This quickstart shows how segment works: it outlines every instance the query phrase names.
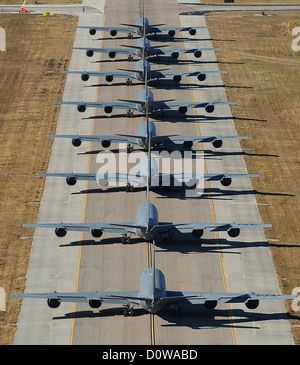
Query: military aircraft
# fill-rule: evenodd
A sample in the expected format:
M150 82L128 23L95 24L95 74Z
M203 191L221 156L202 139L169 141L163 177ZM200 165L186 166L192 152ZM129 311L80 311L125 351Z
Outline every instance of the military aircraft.
M198 78L201 82L206 80L207 75L213 74L217 74L228 73L225 71L184 71L186 72L179 71L157 70L151 70L150 63L146 60L139 60L136 64L136 70L122 69L117 70L119 71L61 71L61 73L68 74L81 74L82 81L88 81L91 76L98 76L96 77L104 76L107 83L109 83L113 81L115 77L118 78L126 78L126 85L131 85L133 79L140 81L145 81L145 73L147 73L147 79L150 80L154 79L157 83L161 79L171 78L172 77L175 82L180 83L182 77L190 77L194 76Z
M140 185L146 187L148 182L148 157L144 156L140 160L134 173L131 168L129 173L111 172L83 173L66 172L68 173L54 173L50 172L46 173L38 173L37 176L62 177L66 178L66 182L69 186L73 186L80 180L96 181L99 186L104 187L108 186L111 183L126 186L126 191L129 192L134 190L134 186ZM160 172L156 158L151 156L151 175L150 186L162 188L169 187L193 187L202 186L200 181L220 181L222 186L228 186L232 184L232 179L241 178L260 177L260 174L241 174L219 173L200 173L178 172L174 173L170 172Z
M179 54L189 54L193 53L195 58L201 58L203 51L211 51L222 50L219 48L193 48L191 49L181 48L176 49L164 48L169 46L167 45L155 46L151 46L150 41L146 38L142 37L137 40L136 46L128 45L121 45L125 48L105 48L83 47L68 47L68 49L77 50L82 50L86 51L86 56L91 57L96 53L107 53L110 58L115 58L117 54L124 54L128 56L128 61L133 61L135 55L140 58L147 58L152 56L156 56L157 60L161 55L171 55L172 59L173 58L178 60Z
M58 308L62 302L76 302L87 303L93 309L99 308L104 303L116 304L124 306L123 316L134 316L134 306L141 307L150 313L155 314L159 312L168 306L177 314L181 313L183 305L191 304L197 305L202 304L208 309L213 309L217 306L218 302L225 303L244 303L247 308L253 310L257 308L260 300L276 300L295 299L296 295L268 294L257 294L253 292L243 293L236 293L200 292L176 291L166 290L166 281L163 272L155 267L155 241L152 242L152 252L151 267L144 270L140 277L140 286L138 291L123 291L103 292L99 291L85 292L64 292L36 293L29 293L11 294L10 296L14 298L23 298L46 299L47 303L50 308Z
M133 34L138 34L136 35L142 36L143 34L148 35L152 34L156 35L159 33L168 33L169 37L174 37L177 32L186 32L188 31L190 35L194 36L198 30L203 29L210 29L215 27L198 26L194 27L161 27L165 24L159 24L149 25L149 21L146 17L142 16L137 19L136 24L122 24L121 23L122 27L118 26L110 26L106 27L94 26L73 26L76 28L89 29L90 35L95 35L97 31L108 31L113 38L119 33L127 33L129 38L133 38Z
M138 127L137 135L118 134L112 135L78 135L80 134L72 135L46 135L47 137L54 138L64 138L71 139L74 147L79 147L83 141L94 142L100 142L103 148L109 148L112 143L127 144L127 152L133 152L133 145L138 145L147 151L148 145L148 141L147 120L143 120ZM153 122L149 121L149 127L150 147L152 148L157 146L161 149L168 150L176 149L181 145L187 149L191 149L194 143L212 143L213 148L220 148L223 144L223 140L234 140L249 139L245 136L192 136L168 135L160 136L156 134L156 128Z
M179 113L186 114L188 108L205 108L206 113L212 113L214 110L216 105L236 105L236 102L174 102L174 100L170 100L154 101L154 96L151 90L148 90L146 98L146 89L144 88L138 91L137 100L118 99L118 101L114 102L102 102L68 101L55 101L54 104L77 105L77 110L82 113L85 112L87 107L97 108L103 108L105 113L108 114L112 113L113 109L127 109L127 117L132 117L134 110L145 113L147 105L150 113L151 112L158 110L160 111L163 117L163 110L178 109Z

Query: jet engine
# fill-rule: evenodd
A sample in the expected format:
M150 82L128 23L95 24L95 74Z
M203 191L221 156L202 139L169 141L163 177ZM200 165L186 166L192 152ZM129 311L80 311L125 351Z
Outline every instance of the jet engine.
M47 303L49 307L54 309L59 307L61 303L59 299L55 298L48 298L47 301Z
M233 238L238 237L240 233L240 229L238 228L230 228L228 232L227 232L229 236Z
M116 56L116 52L112 51L109 51L108 56L109 54L109 58L115 58Z
M193 145L193 141L184 141L183 144L184 148L189 149L191 149Z
M66 236L67 232L68 231L64 228L56 228L55 231L56 236L60 237L61 238Z
M256 309L259 305L259 300L249 299L251 300L248 300L245 304L245 306L249 309Z
M66 181L69 186L73 186L75 185L77 181L76 177L70 176L71 177L67 177L66 180Z
M171 55L173 59L178 59L179 55L179 52L172 52L172 54Z
M196 58L200 58L202 55L202 51L198 51L200 50L196 51L195 50L194 55Z
M180 106L178 109L179 113L184 114L186 114L188 108L185 106Z
M112 82L113 80L113 75L106 75L105 78L107 82Z
M208 113L212 113L214 110L214 105L207 105L205 108L206 112Z
M204 306L208 309L214 309L217 305L218 301L217 303L217 300L207 300L204 302Z
M168 34L170 37L174 37L175 35L175 30L170 30L169 29Z
M113 111L113 107L111 106L105 106L104 108L104 112L108 114L109 114Z
M81 77L82 81L86 81L85 82L89 80L89 74L85 73L81 75Z
M72 145L75 147L79 147L80 146L82 142L81 139L77 138L73 138L72 141Z
M103 232L101 229L93 229L92 228L91 233L94 238L98 238L102 236Z
M113 29L110 31L110 35L113 37L115 37L117 34L117 30Z
M173 79L174 81L179 83L181 81L182 77L181 75L174 75Z
M102 304L101 300L94 299L90 299L89 302L89 306L92 308L99 308Z
M220 148L222 146L223 142L222 140L214 140L212 143L213 147L216 148Z
M221 184L224 186L230 186L232 182L232 179L230 178L224 178L221 180Z
M192 232L193 237L197 238L201 238L203 236L204 230L202 229L194 229Z
M109 140L103 140L102 139L101 144L103 148L107 148L110 147L111 143Z
M99 186L104 187L106 187L108 184L108 179L106 178L99 178L97 182L98 182Z
M84 104L80 104L77 106L77 110L82 113L86 111L86 106Z
M206 80L206 74L202 74L200 73L197 77L199 81L203 82L204 81Z
M189 34L193 36L196 34L196 29L193 28L189 30Z
M87 50L86 53L86 54L88 57L92 57L94 55L94 51L90 49L91 50Z
M90 28L89 30L89 34L93 36L94 35L96 34L96 29L94 28Z

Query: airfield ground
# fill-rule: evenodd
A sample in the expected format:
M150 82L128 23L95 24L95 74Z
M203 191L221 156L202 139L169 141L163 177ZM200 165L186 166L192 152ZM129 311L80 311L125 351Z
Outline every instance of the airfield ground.
M7 52L0 52L1 83L0 88L0 140L1 145L0 166L1 203L0 218L1 226L0 249L0 286L4 288L7 294L6 312L0 312L0 344L12 344L20 303L9 300L8 293L24 290L25 279L31 246L31 236L22 228L22 224L29 216L34 222L37 216L44 183L43 178L39 178L34 174L47 168L51 150L52 140L45 138L45 134L55 132L58 115L58 109L53 106L53 100L61 100L66 77L58 72L68 68L71 52L65 47L72 44L75 30L70 27L77 24L77 17L57 16L53 17L12 15L0 15L0 26L4 28L6 32Z
M300 157L299 153L300 125L299 119L300 105L299 97L300 87L300 52L294 52L291 47L292 39L291 33L293 28L300 25L299 14L285 13L269 13L273 16L256 16L246 13L210 14L206 16L207 25L216 27L210 31L214 46L223 48L218 54L218 60L228 73L222 76L228 100L239 100L239 107L232 110L238 135L250 136L246 143L242 143L244 157L248 171L261 173L261 177L252 181L262 221L272 223L273 227L265 230L281 289L289 294L294 287L299 286L300 241L299 243L300 198L298 181L300 177ZM287 307L291 320L295 342L299 344L300 338L299 318L294 318L291 308Z
M299 198L299 128L299 82L300 54L291 50L291 29L299 24L299 17L290 13L276 13L269 17L259 17L242 13L229 14L210 14L206 16L207 23L215 27L210 34L215 45L223 47L217 59L228 73L223 79L228 99L239 101L239 107L232 110L238 134L250 136L243 153L249 172L261 172L261 178L252 181L263 222L270 222L274 226L266 232L281 288L287 294L298 285L297 276L299 272ZM2 208L0 212L1 231L0 244L0 285L7 292L6 312L0 312L0 344L12 344L20 303L8 299L9 292L23 292L31 243L28 230L22 229L22 222L36 221L44 180L35 176L36 172L46 171L52 144L44 135L55 131L58 110L51 105L54 100L61 100L65 78L57 72L66 69L71 55L65 46L71 44L74 32L70 27L78 22L76 17L57 16L53 17L9 15L0 15L0 26L5 28L7 36L7 53L0 53L0 69L4 71L0 86L0 116L1 165L0 182L2 189ZM288 306L295 343L300 345L299 313L292 313Z

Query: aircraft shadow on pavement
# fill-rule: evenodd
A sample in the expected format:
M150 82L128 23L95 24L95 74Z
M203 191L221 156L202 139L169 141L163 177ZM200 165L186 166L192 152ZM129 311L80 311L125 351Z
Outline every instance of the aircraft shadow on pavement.
M280 313L261 313L258 306L257 312L249 312L239 308L233 308L229 311L226 309L208 309L201 305L182 304L181 311L179 314L173 312L171 308L167 307L160 312L154 315L154 322L157 316L165 322L161 324L161 327L187 327L200 330L203 329L231 328L252 329L259 330L260 328L259 323L272 320L286 320L288 316L286 312ZM118 316L123 317L123 313L124 307L110 307L95 311L91 310L80 310L73 312L68 312L63 315L51 317L54 320L61 320L73 318L77 319L92 318L106 318ZM134 311L133 317L129 316L125 319L129 321L137 317L149 315L147 311L141 308L135 308Z

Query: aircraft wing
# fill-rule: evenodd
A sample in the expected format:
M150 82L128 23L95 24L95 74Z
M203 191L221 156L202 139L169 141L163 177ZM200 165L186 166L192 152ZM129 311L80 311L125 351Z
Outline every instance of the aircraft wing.
M60 223L47 223L27 224L23 224L23 227L30 228L51 228L55 229L55 231L60 237L64 237L68 231L80 231L87 232L96 233L104 232L125 234L128 233L136 234L136 228L140 228L133 222L129 222L111 223L113 224L107 223L66 223L62 222ZM102 235L97 235L94 237L99 237ZM61 233L61 235L58 234Z
M169 135L171 136L165 135L167 136L158 136L152 137L155 141L156 144L166 143L169 141L176 144L183 144L181 143L192 141L190 142L203 143L212 142L220 140L233 139L237 140L244 139L248 139L248 137L244 136L189 136L173 135Z
M111 183L127 183L134 184L132 183L140 184L140 177L139 173L135 174L115 173L75 173L71 172L69 173L39 173L36 175L41 176L60 177L64 177L67 179L67 183L72 186L76 185L77 180L86 180L93 181L97 182L100 186L104 187Z
M138 48L131 47L125 48L102 48L84 47L67 47L67 49L78 50L82 50L86 51L87 55L91 57L95 53L109 53L111 52L115 54L138 55Z
M174 53L178 53L185 54L199 52L208 51L212 51L221 50L221 48L198 48L188 49L184 48L174 49L166 48L162 49L162 48L151 47L150 49L149 47L149 53L152 55L166 55Z
M88 303L93 300L95 300L106 303L120 304L125 305L132 303L139 304L139 291L127 291L105 292L101 292L97 291L91 292L58 292L54 291L49 293L29 293L11 294L11 297L18 298L23 298L46 299L56 299L60 302L79 302Z
M95 35L95 31L110 31L108 32L114 31L122 33L135 33L137 29L136 27L132 27L128 26L124 27L107 27L89 26L74 26L74 28L77 28L88 29L92 31L91 35Z
M149 26L148 31L148 33L166 33L172 30L179 32L184 31L189 31L195 29L210 29L215 27L198 26L194 27L163 27L153 26Z
M191 233L191 234L196 232L200 234L199 237L201 237L204 231L209 232L228 232L230 237L236 237L240 234L240 229L251 229L272 227L272 224L264 224L246 223L246 224L231 222L233 223L189 223L171 222L173 223L167 222L159 222L158 226L155 226L154 229L158 229L160 234L166 232L173 234L180 233L184 234Z
M234 105L238 104L235 102L231 102L219 101L198 103L192 102L171 102L161 101L157 101L153 103L153 109L157 109L155 110L162 109L176 109L181 107L192 108L205 108L210 106L221 105Z
M159 176L160 182L163 184L164 181L169 181L170 177L179 183L179 185L184 184L182 183L187 184L189 185L193 183L198 182L202 180L207 181L221 181L225 179L230 179L230 184L232 178L241 178L260 177L260 174L238 174L220 173L216 174L208 173L199 174L193 173L180 173L172 174L160 173Z
M137 103L129 101L113 102L89 102L81 101L83 102L75 101L55 101L54 104L58 104L63 105L61 104L70 105L77 105L78 110L79 112L83 112L85 111L87 107L98 108L103 108L107 107L111 109L110 112L114 109L131 109L136 110L137 108Z
M216 301L224 303L245 303L251 300L260 300L293 299L296 297L293 295L271 294L257 294L253 292L245 293L232 293L202 292L191 292L171 291L167 291L164 300L179 301L184 299L188 299L192 304L203 304L207 301Z
M86 71L82 70L84 71L60 71L60 73L69 74L80 74L83 81L87 81L88 80L90 76L111 76L121 78L135 78L137 73L138 72L131 71L133 72L127 71Z
M125 135L120 134L112 135L81 135L77 134L75 135L46 135L47 137L58 138L65 138L69 139L82 141L97 142L108 141L112 143L123 143L130 144L128 143L138 144L139 141L141 137L137 136Z
M215 74L228 73L225 71L196 71L190 72L184 71L186 72L178 71L151 71L150 75L150 79L164 78L168 78L176 76L186 76L184 77L197 76L211 74Z

